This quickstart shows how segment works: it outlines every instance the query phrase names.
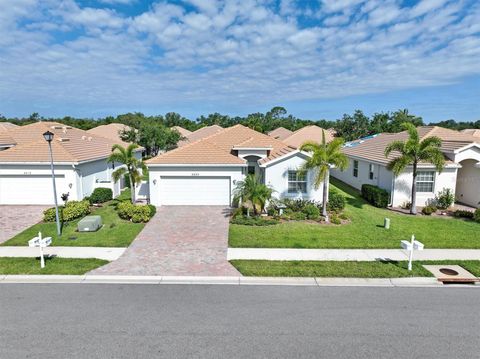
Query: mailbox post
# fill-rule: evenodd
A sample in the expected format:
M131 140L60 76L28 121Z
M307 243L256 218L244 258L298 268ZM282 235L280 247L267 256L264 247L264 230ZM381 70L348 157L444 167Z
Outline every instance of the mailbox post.
M40 254L41 268L45 268L45 263L43 249L44 248L50 245L52 240L51 237L47 237L43 238L41 232L39 232L37 237L35 237L28 242L29 247L39 247L40 249Z
M404 249L409 251L409 255L408 270L410 271L412 270L413 254L414 250L423 250L424 248L424 244L416 240L414 235L412 235L411 240L410 242L405 240L401 240L401 247Z

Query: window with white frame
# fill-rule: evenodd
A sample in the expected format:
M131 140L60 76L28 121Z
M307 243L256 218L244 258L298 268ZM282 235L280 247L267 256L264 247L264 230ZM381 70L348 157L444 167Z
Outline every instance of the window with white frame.
M307 177L305 172L301 172L293 170L289 170L288 173L288 193L306 193L307 191Z
M435 175L435 171L418 171L417 173L416 186L416 192L430 192L430 193L434 192Z
M353 163L353 175L354 177L358 177L358 170L359 164L357 160L354 160Z
M369 179L372 180L374 179L374 164L369 164Z

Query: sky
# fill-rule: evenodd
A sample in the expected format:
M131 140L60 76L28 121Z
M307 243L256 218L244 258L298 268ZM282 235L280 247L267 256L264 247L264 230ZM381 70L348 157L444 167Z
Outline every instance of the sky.
M109 0L0 0L0 114L9 117L21 117L37 112L46 117L74 116L95 118L137 111L150 115L174 111L190 118L215 112L241 116L254 112L264 112L277 105L283 106L294 116L311 120L326 119L333 120L360 108L368 114L405 108L429 122L451 119L470 121L480 120L480 0L429 0L411 1L389 0L189 0L179 1Z

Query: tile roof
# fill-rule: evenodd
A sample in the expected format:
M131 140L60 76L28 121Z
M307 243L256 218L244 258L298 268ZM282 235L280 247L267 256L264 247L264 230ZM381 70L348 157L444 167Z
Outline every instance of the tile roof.
M273 159L296 150L295 148L291 147L280 141L241 125L235 125L235 126L224 129L219 132L171 151L159 155L147 161L148 164L245 164L246 161L236 156L234 147L254 148L263 148L267 147L271 149L268 157L260 161L261 164L266 163Z
M408 137L407 131L402 132L393 134L387 133L382 133L373 137L363 140L358 140L350 142L351 146L347 146L342 149L345 154L364 159L381 163L386 164L399 155L393 151L387 159L384 154L386 146L393 141L398 140L405 141ZM420 138L424 139L428 137L436 136L442 139L441 151L445 152L450 152L463 147L473 142L476 142L473 136L456 131L434 126L422 126L417 128Z
M322 141L322 131L325 130L325 137L327 142L332 141L334 137L331 131L322 129L321 127L314 125L310 125L299 129L291 134L291 135L283 139L282 141L289 145L297 148L307 141L320 142Z
M14 128L19 127L18 125L8 122L0 122L0 132L7 131Z
M465 129L460 132L463 133L471 135L475 137L476 137L480 138L480 129Z
M293 132L283 127L280 127L268 132L268 135L272 137L277 139L282 140L287 137L291 135Z
M189 143L191 143L209 136L217 133L223 130L224 129L220 126L216 125L211 125L213 126L209 126L203 127L183 137L187 137L183 140L179 141L178 146L179 147L183 146Z
M8 131L8 135L14 139L16 146L0 152L0 162L50 162L48 147L43 137L43 133L47 131L53 132L55 136L52 145L54 161L59 162L77 163L96 159L105 158L110 155L112 146L117 143L127 147L128 143L113 140L100 136L95 135L89 132L54 122L43 121L34 123L29 125L21 126Z
M181 136L184 137L185 137L191 134L192 132L180 126L174 126L170 128L174 130L175 130L180 133Z
M95 135L100 136L111 139L112 140L119 141L123 142L120 136L121 131L125 130L130 131L131 127L118 123L109 123L111 124L97 126L87 131L88 132Z

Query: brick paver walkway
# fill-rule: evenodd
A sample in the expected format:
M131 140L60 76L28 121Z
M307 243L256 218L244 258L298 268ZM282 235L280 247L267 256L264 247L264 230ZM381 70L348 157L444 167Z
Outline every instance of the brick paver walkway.
M163 206L158 208L156 214L127 250L119 259L93 271L89 274L108 275L150 275L193 276L239 276L239 272L227 262L228 234L229 221L228 216L229 210L218 206Z
M4 242L41 220L43 216L43 211L49 206L25 205L0 205L0 243Z

